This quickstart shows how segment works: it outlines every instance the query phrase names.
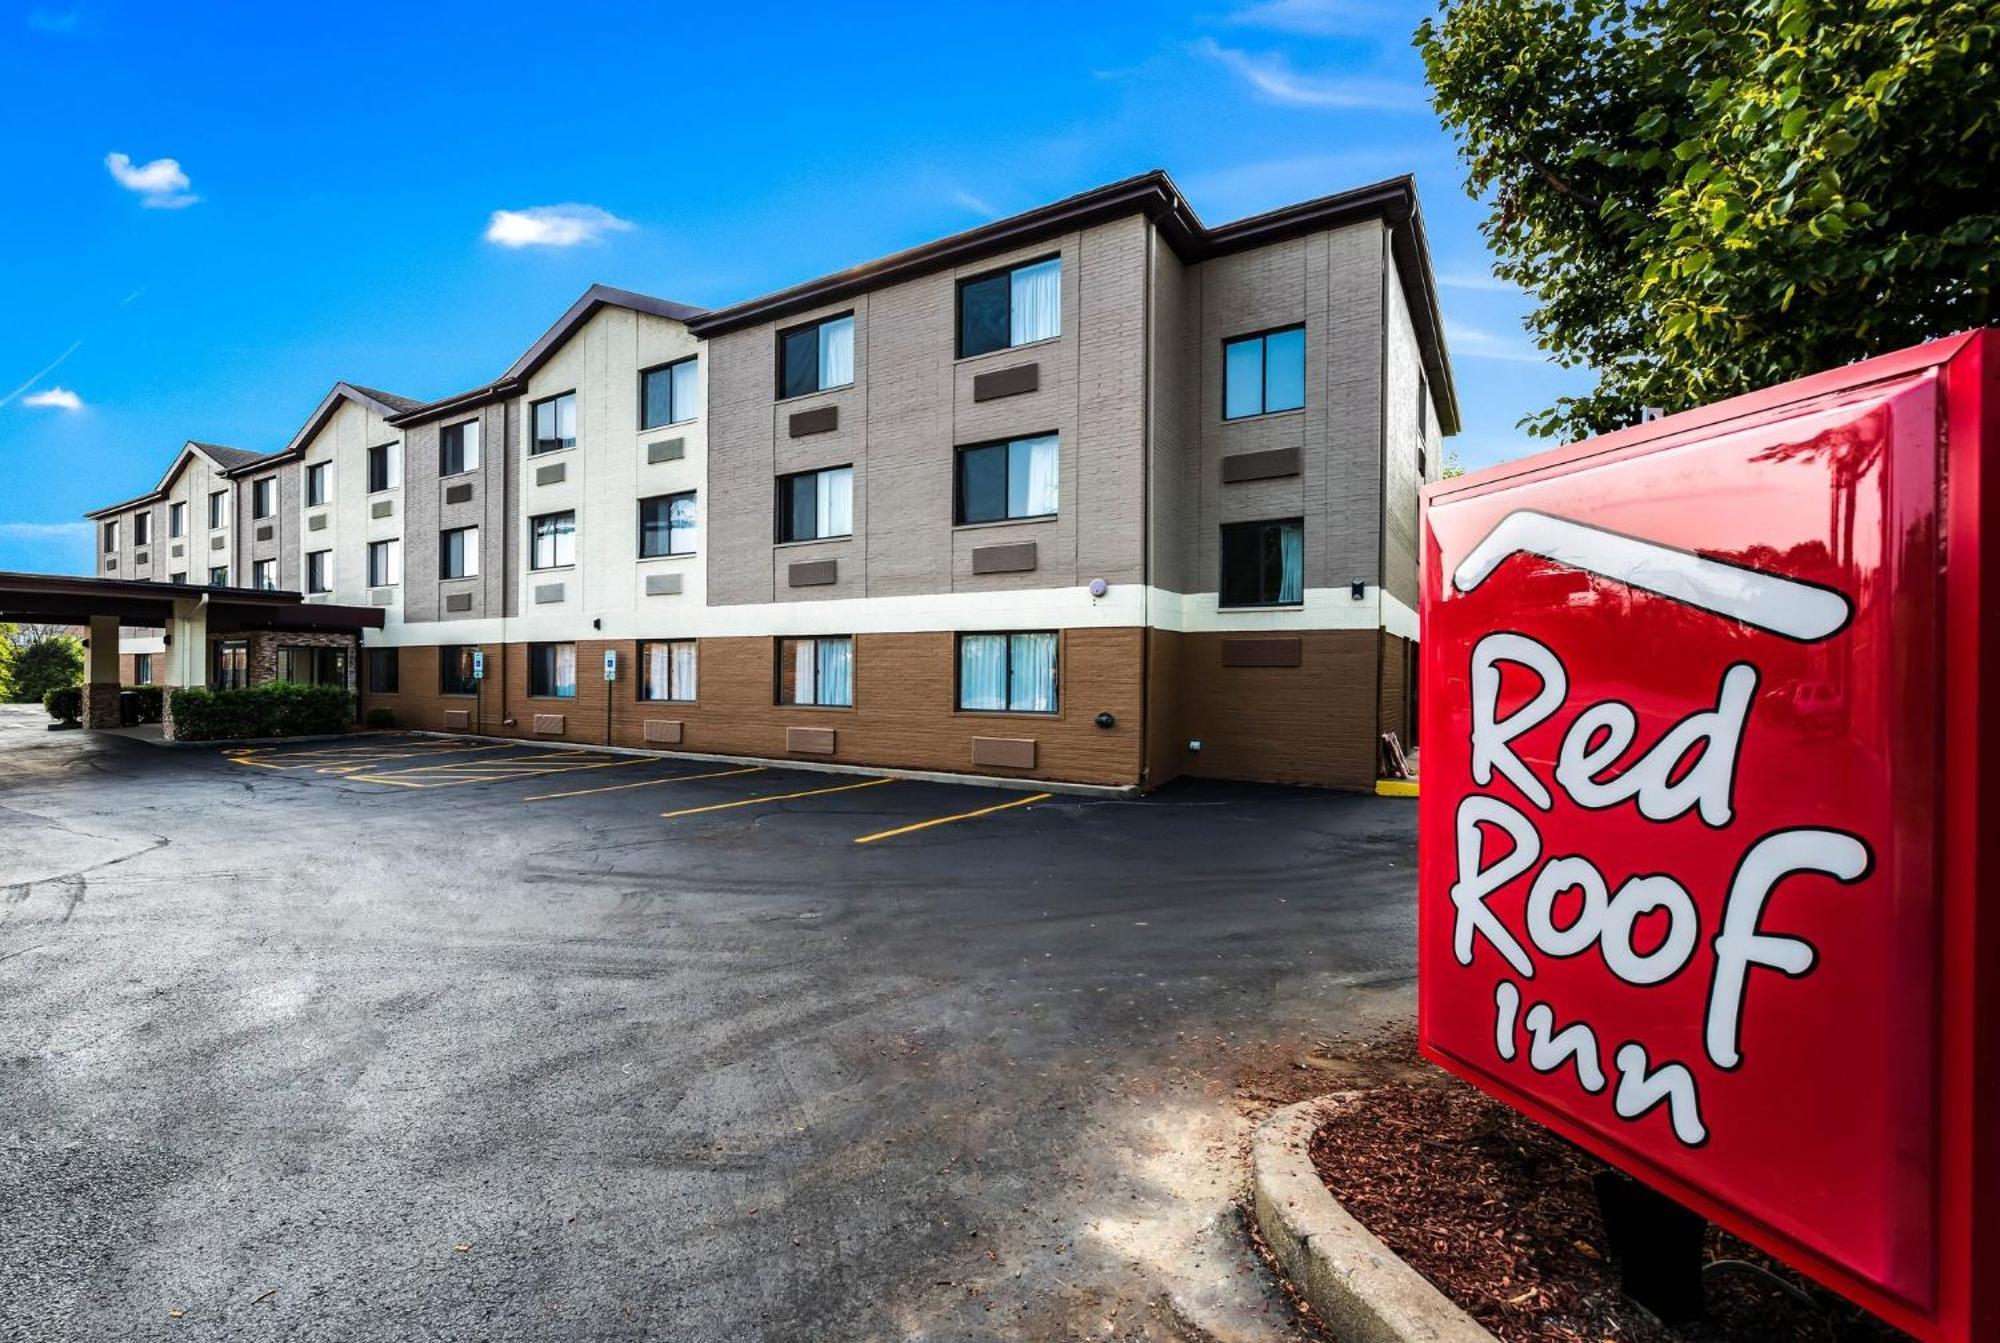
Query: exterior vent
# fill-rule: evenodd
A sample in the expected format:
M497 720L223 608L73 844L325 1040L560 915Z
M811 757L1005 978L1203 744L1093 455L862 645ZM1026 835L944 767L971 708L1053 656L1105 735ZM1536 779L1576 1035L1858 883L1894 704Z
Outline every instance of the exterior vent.
M389 607L394 602L395 592L394 588L379 588L370 590L369 598L371 605Z
M460 709L446 709L443 713L443 725L445 730L466 730L471 727L472 715L471 711Z
M1300 475L1302 454L1298 448L1280 448L1262 451L1233 454L1222 459L1222 478L1225 484Z
M1035 542L1020 542L976 547L972 552L973 574L997 574L1035 571L1038 563L1038 550Z
M444 611L456 613L471 612L473 605L473 594L469 592L461 593L446 594L444 601Z
M789 436L795 438L835 431L838 427L838 405L829 405L793 413L789 420Z
M210 538L210 548L212 551L225 549L227 541L226 536L216 535Z
M664 745L682 745L684 734L684 722L679 720L645 719L643 723L643 739L649 743Z
M311 515L307 521L307 528L311 531L324 531L328 525L328 516L323 513Z
M1013 769L1031 769L1035 767L1037 755L1037 739L1025 739L974 737L971 744L971 763L977 767Z
M837 582L837 561L830 560L794 562L788 566L788 585L792 588L831 585Z
M645 584L645 595L672 595L681 593L683 589L683 575L676 573L647 574Z
M173 558L183 558L185 551L184 544L177 542L171 544L170 553Z
M134 554L134 559L135 565L147 565L150 561L149 552L143 551L139 551Z
M534 590L534 599L537 604L550 604L563 602L565 594L565 585L560 583L537 585Z
M118 566L118 560L114 557L107 557L104 562L104 567L106 571L112 571L116 570Z
M1037 391L1039 386L1038 363L1027 363L1021 365L979 374L973 379L973 398L976 403Z
M650 464L681 460L685 457L685 438L674 438L648 444L646 461Z
M255 533L255 540L259 542L267 542L273 540L275 534L274 527L268 523L257 526Z
M455 504L466 503L472 500L474 491L473 486L470 482L461 482L446 487L443 498L446 504Z
M1267 637L1263 638L1225 638L1221 645L1221 662L1224 667L1298 667L1302 665L1302 640L1297 637Z
M786 732L786 751L792 753L831 755L836 752L836 730L828 728L787 727Z
M371 505L370 516L377 519L393 517L394 511L394 501L390 499L375 500Z
M539 735L563 735L566 730L566 717L562 714L553 714L535 713L533 717L533 731Z
M538 487L564 482L566 478L566 463L559 462L541 465L537 468L535 482Z

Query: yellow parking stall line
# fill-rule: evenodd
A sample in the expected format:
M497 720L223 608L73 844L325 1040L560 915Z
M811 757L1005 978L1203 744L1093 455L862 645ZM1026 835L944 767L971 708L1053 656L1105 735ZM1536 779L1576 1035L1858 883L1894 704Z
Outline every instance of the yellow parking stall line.
M471 784L504 782L553 774L576 772L644 763L649 763L641 757L629 759L550 767L537 769L533 768L468 775L458 774L440 778L435 777L441 770L410 769L375 775L354 774L346 776L350 781L388 784L421 789L433 789ZM411 780L403 777L411 774L431 774L431 779Z
M572 751L545 751L522 755L483 760L416 765L384 773L391 775L451 772L489 771L504 766L520 766L545 765L551 762L572 760L581 755L602 758L602 752Z
M1053 795L1048 793L1040 793L974 810L935 818L859 837L852 841L857 844L867 844L955 822L979 818L998 812L1047 800Z
M662 818L673 818L700 814L771 802L776 802L856 790L896 782L893 777L881 777L854 783L773 795L768 795L664 812Z
M684 775L677 775L600 787L573 790L527 797L522 801L531 802L559 799L640 788L680 782L729 777L762 772L768 767L758 766Z

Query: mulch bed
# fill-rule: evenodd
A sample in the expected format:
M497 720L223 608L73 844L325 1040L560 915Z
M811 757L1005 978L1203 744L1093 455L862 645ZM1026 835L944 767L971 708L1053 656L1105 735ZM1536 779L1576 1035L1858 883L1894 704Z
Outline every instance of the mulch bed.
M1706 1258L1735 1264L1706 1274L1706 1317L1672 1329L1621 1295L1617 1267L1608 1260L1592 1181L1605 1164L1477 1091L1418 1060L1411 1039L1399 1037L1365 1046L1345 1062L1365 1095L1316 1135L1309 1150L1324 1182L1351 1214L1501 1340L1635 1340L1639 1343L1713 1343L1720 1340L1755 1340L1759 1343L1907 1343L1907 1337L1814 1285L1733 1236L1710 1228Z

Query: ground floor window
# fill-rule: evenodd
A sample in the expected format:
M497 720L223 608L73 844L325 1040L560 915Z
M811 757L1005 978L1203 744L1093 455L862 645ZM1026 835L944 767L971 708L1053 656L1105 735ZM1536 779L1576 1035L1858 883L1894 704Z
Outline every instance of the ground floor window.
M1299 519L1228 524L1221 528L1220 602L1223 607L1300 604L1303 600L1303 526Z
M697 643L691 640L643 642L639 646L639 659L641 670L640 699L650 701L694 701L697 697Z
M134 655L134 684L142 686L152 685L153 681L153 655L149 653L139 653Z
M574 643L539 643L529 645L529 696L534 697L574 698L576 694L576 651Z
M1051 632L964 634L959 637L958 680L958 708L962 710L1055 713L1058 708L1057 633Z
M399 650L394 648L383 648L366 650L368 690L375 694L394 694L398 692L399 682Z
M297 684L345 688L347 684L347 653L345 649L282 644L277 651L277 680Z
M215 661L213 684L217 690L247 687L247 641L220 641L215 644Z
M472 646L443 646L439 648L440 693L450 695L473 695L479 693L479 682L475 675L475 656L478 650Z
M779 704L830 707L851 707L853 703L853 641L850 636L808 638L784 638L779 640L777 700Z

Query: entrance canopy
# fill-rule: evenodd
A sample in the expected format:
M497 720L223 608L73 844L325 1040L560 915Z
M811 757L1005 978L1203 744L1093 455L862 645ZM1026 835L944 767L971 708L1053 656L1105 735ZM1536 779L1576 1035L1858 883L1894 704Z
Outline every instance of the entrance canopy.
M115 618L122 627L159 628L179 615L185 619L198 609L210 635L263 630L359 634L361 630L383 628L386 614L381 608L346 606L307 601L299 592L167 583L150 581L0 571L0 620L89 626L94 619Z

